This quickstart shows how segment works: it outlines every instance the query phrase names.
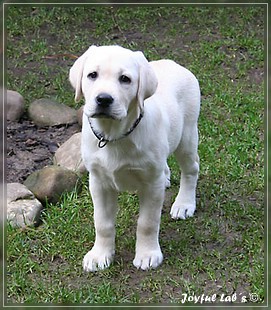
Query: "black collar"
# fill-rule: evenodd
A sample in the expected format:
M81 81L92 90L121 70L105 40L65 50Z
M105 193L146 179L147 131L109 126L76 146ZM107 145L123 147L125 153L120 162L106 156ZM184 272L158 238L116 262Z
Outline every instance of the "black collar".
M134 131L134 130L137 126L141 120L143 116L143 113L140 113L139 117L136 120L130 129L125 133L121 136L119 138L110 140L105 138L103 134L103 133L96 132L92 125L89 117L88 116L88 121L93 133L99 141L98 143L98 147L101 148L105 147L108 142L113 142L117 141L126 137Z

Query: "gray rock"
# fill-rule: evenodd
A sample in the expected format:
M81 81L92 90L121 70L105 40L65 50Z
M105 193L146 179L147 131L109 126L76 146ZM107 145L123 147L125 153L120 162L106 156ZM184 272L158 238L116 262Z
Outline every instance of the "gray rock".
M22 116L24 112L24 99L22 96L22 95L15 91L9 90L7 90L7 120L14 121L19 120Z
M56 203L64 192L70 192L77 188L78 192L81 188L81 184L79 176L74 172L65 168L53 165L54 166L48 166L44 168L33 173L25 180L24 185L31 190L36 197L44 204L48 201L49 202Z
M80 107L77 111L77 121L80 126L81 127L82 127L82 123L83 113L84 106Z
M43 98L34 101L30 105L28 111L29 116L34 123L39 126L50 126L66 124L72 124L77 122L77 111L63 104L58 103L48 99Z
M40 214L42 209L42 205L35 197L32 192L27 189L27 187L22 184L18 183L7 183L7 219L12 226L19 227L24 227L28 225L37 225L39 222Z
M81 154L81 132L75 134L71 137L63 144L59 147L55 154L54 159L54 163L55 165L59 165L67 169L69 169L76 172L80 174L80 175L86 172L86 169L82 161Z

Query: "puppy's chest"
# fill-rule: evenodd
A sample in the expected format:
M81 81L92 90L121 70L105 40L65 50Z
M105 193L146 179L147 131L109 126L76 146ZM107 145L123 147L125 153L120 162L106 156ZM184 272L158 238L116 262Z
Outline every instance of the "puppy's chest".
M107 165L97 164L97 161L96 164L92 165L92 172L98 177L100 182L114 188L119 191L124 191L129 190L133 191L141 188L148 183L152 179L153 173L153 169L149 166L138 166L133 164L127 163L120 165L115 166L113 162L108 162Z
M126 165L128 166L124 166L113 172L113 178L116 188L121 191L126 190L134 190L139 189L146 184L151 177L151 172L147 169L143 169L140 167L134 167L130 165Z

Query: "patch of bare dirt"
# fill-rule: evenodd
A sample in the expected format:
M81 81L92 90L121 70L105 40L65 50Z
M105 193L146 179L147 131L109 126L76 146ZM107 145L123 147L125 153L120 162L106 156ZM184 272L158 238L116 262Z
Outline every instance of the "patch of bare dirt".
M38 127L31 121L25 117L19 122L15 122L7 121L6 144L7 149L6 152L6 179L7 183L16 182L22 183L29 175L35 171L53 163L53 156L57 149L62 144L75 133L79 132L80 128L78 124L47 127Z

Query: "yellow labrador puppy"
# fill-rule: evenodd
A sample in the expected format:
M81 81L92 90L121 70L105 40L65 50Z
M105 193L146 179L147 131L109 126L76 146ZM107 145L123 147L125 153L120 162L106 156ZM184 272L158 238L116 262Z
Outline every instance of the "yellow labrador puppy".
M172 219L184 219L193 215L196 207L195 193L199 169L199 160L197 152L198 142L197 122L200 108L200 91L198 81L190 71L170 60L163 60L148 62L142 52L136 52L117 46L91 46L84 54L77 59L71 68L69 78L75 92L76 102L83 94L85 101L82 132L82 157L89 174L89 186L94 206L94 215L96 235L94 246L85 256L83 260L84 271L94 271L108 267L113 260L115 249L115 221L117 209L117 198L118 192L129 190L137 190L140 202L140 210L137 225L136 253L133 262L135 267L143 269L155 268L162 263L163 257L158 240L161 211L164 199L165 187L170 185L170 172L166 161L170 154L175 153L182 172L179 192L170 212Z

